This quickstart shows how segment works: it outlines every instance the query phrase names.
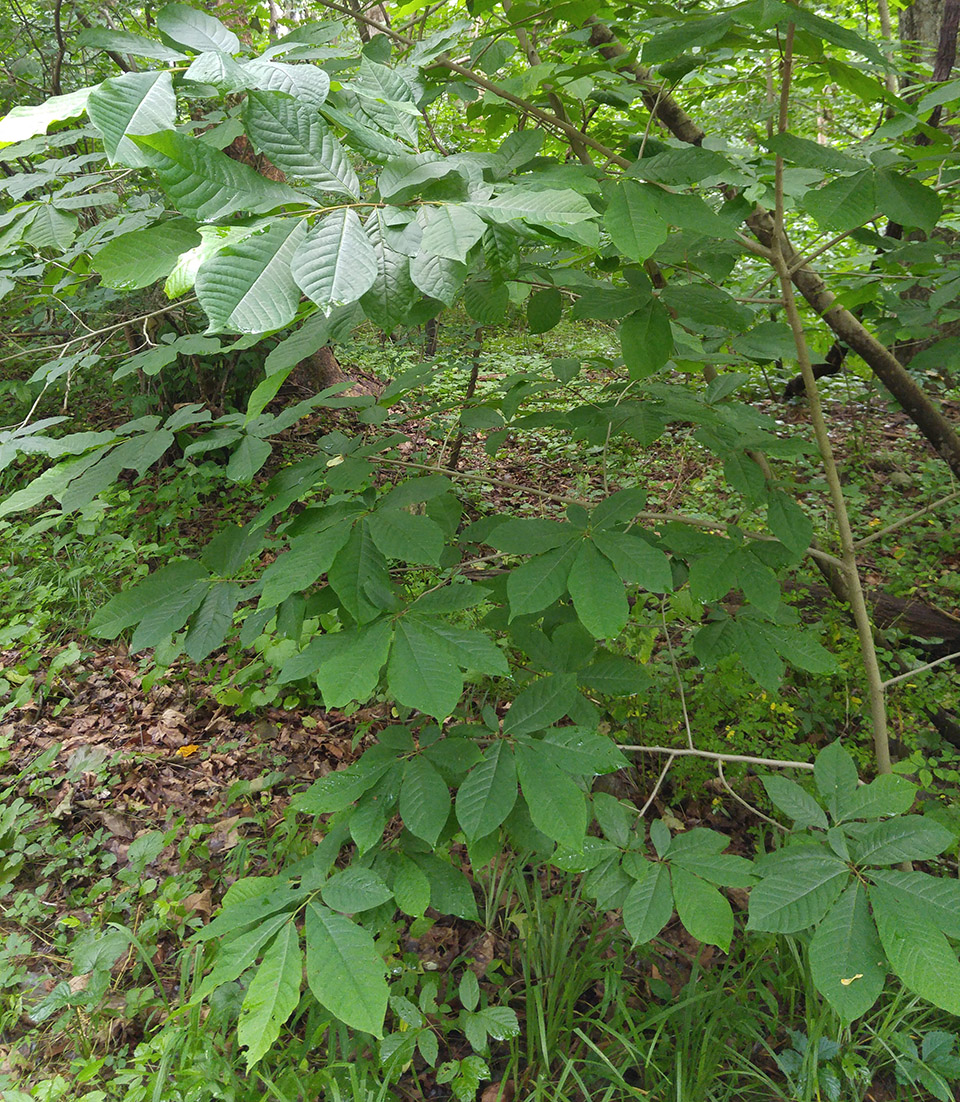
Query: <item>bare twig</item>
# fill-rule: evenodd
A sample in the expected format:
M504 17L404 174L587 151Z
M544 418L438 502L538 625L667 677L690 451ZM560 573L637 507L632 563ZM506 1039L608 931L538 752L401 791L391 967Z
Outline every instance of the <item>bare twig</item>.
M697 749L664 747L657 745L651 746L628 744L616 744L621 751L672 755L677 757L688 756L723 762L737 762L773 768L792 768L811 771L815 768L812 763L789 760L771 759L753 756L712 752Z
M900 519L856 541L854 547L859 548L874 542L921 517L939 509L955 501L960 499L960 491L956 491L907 516Z
M881 688L885 690L891 686L937 667L948 662L960 659L960 652L956 652L940 658L921 666L910 670L904 673L882 682Z
M656 782L648 798L638 812L638 819L642 819L651 806L676 758L676 754L671 754L668 758L660 773Z
M771 817L762 812L738 794L732 787L726 779L723 768L723 763L719 761L717 763L718 777L725 790L740 804L752 814L783 832L787 832L788 828Z

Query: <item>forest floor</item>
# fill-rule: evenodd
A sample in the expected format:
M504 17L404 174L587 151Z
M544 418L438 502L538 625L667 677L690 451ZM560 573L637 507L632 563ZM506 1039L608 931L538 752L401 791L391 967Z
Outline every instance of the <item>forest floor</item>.
M15 685L32 675L38 691L0 719L0 1096L5 1102L152 1098L156 1102L207 1098L180 1086L158 1087L158 1053L135 1051L166 1017L185 980L182 950L192 931L210 919L228 885L241 876L268 874L310 840L285 811L290 796L324 774L352 763L391 718L387 703L345 714L294 699L239 709L218 702L216 663L198 670L178 662L156 681L142 658L69 631L0 648L0 677ZM478 898L495 894L484 923L439 916L398 938L397 964L414 973L443 973L464 962L518 1009L522 1040L494 1048L484 1102L539 1097L592 1098L575 1073L578 1055L618 1067L601 1098L667 1098L650 1077L663 1030L702 1030L704 1020L741 1012L746 998L758 1003L735 1042L722 1035L710 1058L672 1042L673 1059L701 1060L704 1082L683 1100L736 1097L764 1101L794 1097L784 1070L803 1048L814 1017L774 978L785 962L747 962L763 972L751 994L733 982L725 954L693 942L676 922L653 951L631 952L611 914L563 912L549 868L519 869L515 876L536 886L536 897L496 870L473 877ZM873 400L853 400L834 389L826 411L860 516L875 530L952 492L943 480L929 485L934 462L904 416ZM955 500L868 549L863 564L866 584L905 600L921 600L950 620L960 617L960 513ZM478 440L466 440L461 469L494 480L487 499L530 505L525 486L560 495L597 493L563 451L546 460L521 444L491 460ZM899 1085L876 1043L823 1049L820 1078L824 1098L859 1097L876 1101L930 1098L919 1081ZM701 451L689 441L673 439L644 452L644 472L661 508L680 508L705 496L722 506L722 493ZM713 825L746 851L756 845L756 820L714 780L701 781L698 788L666 787L653 807L682 826ZM215 1042L235 1081L209 1098L295 1098L281 1086L267 1094L243 1073L227 1038ZM452 1097L420 1061L386 1091L408 1099ZM933 734L917 738L916 695L893 708L895 733L910 751L932 756ZM561 977L533 967L531 920L541 929L541 956L564 949L581 967ZM642 804L656 776L657 766L644 762L620 780L622 794ZM954 706L960 694L960 675L949 665L938 673L939 703ZM452 1028L442 1034L439 1062L470 1053L462 1034ZM785 426L805 421L804 407L760 400ZM960 764L960 751L946 746L934 757L945 778ZM555 1019L536 1022L529 985L536 984ZM680 735L675 716L668 730L644 732L663 744ZM56 673L55 657L74 643L79 657ZM631 1038L626 1022L643 1007L646 1025ZM756 745L737 745L738 752L764 752L758 719ZM729 1080L730 1094L708 1090L710 1078ZM194 514L179 518L186 533L205 522ZM745 777L742 792L755 797L759 786ZM814 615L841 618L837 609L818 607ZM543 1083L559 1075L562 1086L551 1093ZM119 952L100 951L118 933Z

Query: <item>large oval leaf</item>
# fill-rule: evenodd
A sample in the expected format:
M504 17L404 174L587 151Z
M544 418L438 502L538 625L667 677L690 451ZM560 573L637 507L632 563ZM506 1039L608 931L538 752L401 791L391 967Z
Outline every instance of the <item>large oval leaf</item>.
M277 1039L281 1028L299 1004L303 968L298 929L292 919L281 931L265 953L262 962L251 980L243 1000L237 1028L237 1040L247 1048L245 1055L248 1068L260 1060Z
M517 776L515 759L511 750L503 741L497 741L484 752L484 759L473 768L459 787L456 800L456 812L458 821L469 841L474 841L491 833L499 827L511 812L517 800Z
M315 111L301 106L289 96L271 92L253 91L248 95L243 114L245 129L256 147L268 156L275 165L289 175L305 181L326 192L334 192L354 198L359 197L359 183L353 168L339 143Z
M240 43L237 35L211 16L195 8L172 2L161 9L156 18L157 26L164 40L174 45L181 46L198 53L213 51L234 54L240 52Z
M815 931L809 951L812 976L817 988L846 1021L852 1021L869 1010L881 993L887 971L883 964L883 952L874 922L870 914L864 887L855 880L845 890Z
M208 332L235 331L245 333L258 333L280 328L294 319L301 293L291 273L291 262L307 230L301 221L274 221L266 229L219 253L199 269L196 284L197 296L209 320Z
M308 984L318 1002L348 1026L381 1037L389 989L384 979L385 967L370 934L343 916L312 900L306 907L306 967Z
M325 310L357 301L373 287L380 271L376 252L355 211L342 207L321 219L302 242L292 262L292 275L305 294Z
M202 242L196 225L188 219L174 219L115 237L93 257L92 267L99 272L105 285L122 290L132 290L144 287L170 274L182 254L198 246Z
M87 106L90 119L100 132L111 163L120 163L133 167L144 167L152 163L151 155L140 148L130 139L129 135L143 136L172 128L176 118L176 98L173 91L171 74L167 71L154 72L131 72L107 80L91 93Z
M303 203L305 197L288 186L266 179L249 166L237 162L205 143L172 130L136 138L136 144L151 151L150 161L164 189L182 213L202 221L213 221L242 210L254 213L266 212L288 202Z
M892 969L908 989L954 1015L960 1014L960 966L956 953L942 932L897 893L885 885L878 884L870 886L868 892L882 945Z

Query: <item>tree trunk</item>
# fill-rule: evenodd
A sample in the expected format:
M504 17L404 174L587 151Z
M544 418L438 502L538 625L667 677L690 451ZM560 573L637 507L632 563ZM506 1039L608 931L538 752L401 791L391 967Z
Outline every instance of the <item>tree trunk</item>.
M383 389L374 379L362 378L344 372L331 346L325 345L299 363L290 377L292 383L315 393L336 385L346 383L350 385L342 392L345 396L378 395Z
M941 32L945 28L949 40L949 26L953 23L953 38L956 39L956 16L960 7L955 0L914 0L913 4L899 12L899 34L904 51L912 61L935 65L940 52ZM943 76L933 78L944 81L949 72Z

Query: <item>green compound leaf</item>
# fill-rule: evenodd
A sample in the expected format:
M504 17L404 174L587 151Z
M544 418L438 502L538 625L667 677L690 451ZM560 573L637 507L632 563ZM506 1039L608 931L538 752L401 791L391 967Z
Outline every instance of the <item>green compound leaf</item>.
M670 871L674 899L678 916L685 929L699 941L716 945L725 952L729 950L733 932L733 914L729 903L719 890L687 869L673 864Z
M367 525L364 521L354 525L346 542L336 556L327 573L329 582L345 608L358 623L366 623L378 617L383 609L375 598L383 591L389 589L389 575L385 559L373 541Z
M592 541L584 540L568 575L567 587L573 601L579 620L595 638L615 639L625 626L629 617L629 606L623 582L607 558L599 552Z
M322 192L330 192L357 199L360 192L359 182L348 158L336 138L313 109L301 106L289 96L275 92L252 91L247 97L243 115L245 129L256 147L286 174L310 184Z
M319 1003L349 1027L381 1037L387 1005L388 989L384 976L386 969L370 934L345 917L312 900L306 907L306 970L309 987Z
M210 589L192 618L185 640L185 651L192 661L198 662L205 658L222 645L232 624L234 612L241 598L241 589L236 583L224 581L216 584Z
M410 274L410 258L393 247L392 229L385 221L383 212L377 209L366 221L365 229L373 243L376 268L376 274L369 290L360 298L360 303L367 317L385 332L389 332L404 320L419 298L420 293Z
M894 774L881 774L868 784L859 788L848 802L844 811L837 819L841 822L853 819L868 819L903 814L910 810L916 796L917 786L904 777Z
M564 523L541 518L522 518L512 517L497 524L484 541L499 550L512 554L522 554L533 555L563 546L571 537L571 527Z
M234 54L240 52L240 43L238 37L215 18L195 8L180 3L169 3L156 14L157 27L165 41L198 52L221 51L228 54Z
M457 819L469 842L490 834L500 826L511 812L517 799L517 771L513 752L505 742L497 741L484 752L483 761L474 766L459 787L456 799Z
M266 914L252 930L230 938L219 946L213 969L198 987L193 990L190 1001L191 1005L202 1001L218 988L235 980L254 964L261 950L282 927L291 923L290 913L271 914L269 906L265 904ZM225 912L202 930L201 935L206 935L219 919L227 917ZM216 930L210 933L210 937L219 937L220 933ZM241 910L238 906L232 910ZM248 919L246 924L254 920Z
M960 1014L960 966L956 953L942 932L887 885L875 884L867 888L881 942L891 968L908 989L954 1015Z
M312 531L291 540L287 551L279 555L262 574L262 588L259 608L274 608L292 594L306 590L330 569L334 559L349 538L353 526L350 518L338 524L332 524L317 531Z
M657 300L651 299L646 304L623 319L620 325L619 334L624 361L631 378L637 381L646 378L660 370L673 355L674 341L669 316L664 306Z
M303 968L302 955L299 942L299 933L294 922L290 920L268 948L244 996L237 1027L237 1039L246 1049L245 1058L248 1069L258 1062L278 1038L281 1028L299 1004Z
M378 265L376 252L355 211L341 208L321 219L301 243L292 261L292 275L301 290L324 310L356 302L372 288L378 276Z
M403 913L412 917L421 917L431 902L430 881L424 873L413 861L401 855L393 883L393 893L398 907Z
M465 207L487 221L498 223L507 223L517 219L547 224L572 224L596 218L596 212L585 197L569 189L555 190L550 189L538 190L510 185L502 187L501 193L480 204L465 204Z
M474 213L462 206L453 204L445 204L437 206L422 206L418 212L418 221L424 231L420 245L426 254L460 263L464 263L471 248L480 240L486 228L486 223Z
M829 824L826 816L819 804L798 784L788 778L777 776L768 776L761 779L768 796L773 804L792 819L797 828L813 826L826 830Z
M839 741L835 741L819 752L814 764L814 777L817 788L832 818L837 821L854 798L858 785L858 774L852 758Z
M0 148L23 141L38 135L45 134L51 123L74 118L85 113L89 97L97 86L90 86L59 96L51 97L41 104L17 106L0 119Z
M873 168L831 182L818 189L812 189L804 195L803 205L821 226L835 230L848 231L863 225L875 216L878 206L876 186L877 178Z
M435 645L440 649L448 652L450 657L461 669L494 675L508 675L509 668L503 652L487 634L472 629L460 628L438 619L422 617L411 611L407 618L407 623L413 623L435 637ZM418 601L415 608L421 607Z
M193 605L180 621L179 627L202 601L210 578L209 572L197 560L185 559L171 564L155 572L142 582L119 594L96 612L88 627L89 633L101 638L113 639L123 630L146 619L158 622L171 615L177 619L186 605Z
M414 284L423 294L448 306L453 305L469 270L465 264L421 251L410 260L410 277Z
M936 877L923 872L888 869L869 870L868 875L874 883L885 887L947 936L954 939L960 939L960 882L956 878Z
M333 772L319 779L304 792L297 795L290 805L293 810L307 814L316 815L340 811L354 803L367 791L372 788L389 768L391 763L387 762L373 769L361 769L353 767L346 770Z
M144 167L152 163L152 158L131 140L132 136L143 136L172 128L176 120L176 101L170 71L155 72L129 72L105 81L91 93L87 105L88 115L103 137L104 145L112 164L122 163L130 167Z
M805 554L813 537L813 524L797 503L791 497L779 490L775 490L770 493L768 501L767 522L771 530L784 545L797 556Z
M651 257L657 248L666 241L668 228L658 211L653 198L647 189L631 180L625 180L613 187L609 205L603 219L603 226L619 250L631 260L641 262Z
M412 758L406 763L400 793L400 814L406 828L433 848L449 816L451 801L448 787L437 771L423 755Z
M242 210L252 213L268 212L288 202L302 205L304 197L292 188L266 179L251 167L237 162L205 143L183 134L171 130L133 139L137 145L150 153L150 162L163 188L181 213L201 221L216 221Z
M880 209L887 217L903 226L916 227L928 234L934 229L942 213L942 204L936 191L914 179L900 174L891 168L882 168L877 175L877 203Z
M382 619L336 635L321 637L332 642L317 671L316 679L327 708L342 707L354 700L364 701L370 698L378 685L381 671L387 659L392 633L392 626L390 620Z
M883 949L867 904L867 896L863 886L855 880L847 887L816 929L810 945L809 956L813 980L817 988L845 1021L853 1021L872 1007L882 991L886 973Z
M539 743L522 743L516 747L517 766L521 789L534 825L550 838L578 852L582 848L587 826L587 812L585 794L570 777L554 765Z
M879 822L858 836L852 848L855 862L859 864L877 865L911 861L931 860L939 855L956 840L953 832L931 819L918 816L906 816Z
M643 873L632 886L623 905L623 917L625 928L633 940L634 945L645 944L657 936L669 920L674 910L670 876L666 866L652 862L644 862Z
M371 870L357 867L349 867L333 874L324 884L322 890L323 902L333 910L349 914L359 913L381 905L392 898L393 894L381 876Z
M803 846L777 852L775 861L764 863L757 871L761 878L750 894L748 929L785 933L793 933L814 925L821 920L849 880L850 874L847 864L818 846Z
M567 578L580 546L580 539L573 539L564 545L532 558L510 573L507 582L507 593L512 617L540 611L558 599L566 590Z
M248 85L269 92L281 92L301 103L314 107L324 106L330 87L330 78L325 71L312 64L294 64L256 59L251 59L242 63L242 67L247 76Z
M641 537L630 534L607 530L593 532L593 543L613 564L622 579L629 584L636 584L651 592L665 593L673 591L673 581L669 558L660 549L652 546Z
M503 721L503 728L506 733L519 735L541 730L548 727L569 713L570 709L575 707L580 697L576 690L576 674L546 675L518 693Z
M185 219L174 219L122 235L113 239L93 256L92 265L106 285L121 290L132 290L147 286L168 275L174 267L180 255L198 246L202 242L195 223Z
M420 710L442 722L454 711L463 691L463 678L455 663L448 654L438 649L436 635L414 621L399 619L387 669L387 679L390 690L400 703Z
M437 524L427 516L412 514L402 509L382 508L371 514L367 519L371 536L378 548L387 558L420 564L437 565L443 550L444 540L443 532Z
M557 288L547 288L532 294L527 303L527 320L529 331L534 334L544 333L555 327L561 321L563 302L561 291Z
M200 266L196 279L196 294L209 320L208 333L226 332L257 333L280 328L293 320L300 300L300 289L291 274L291 263L307 232L303 222L275 221L266 228L223 250Z

